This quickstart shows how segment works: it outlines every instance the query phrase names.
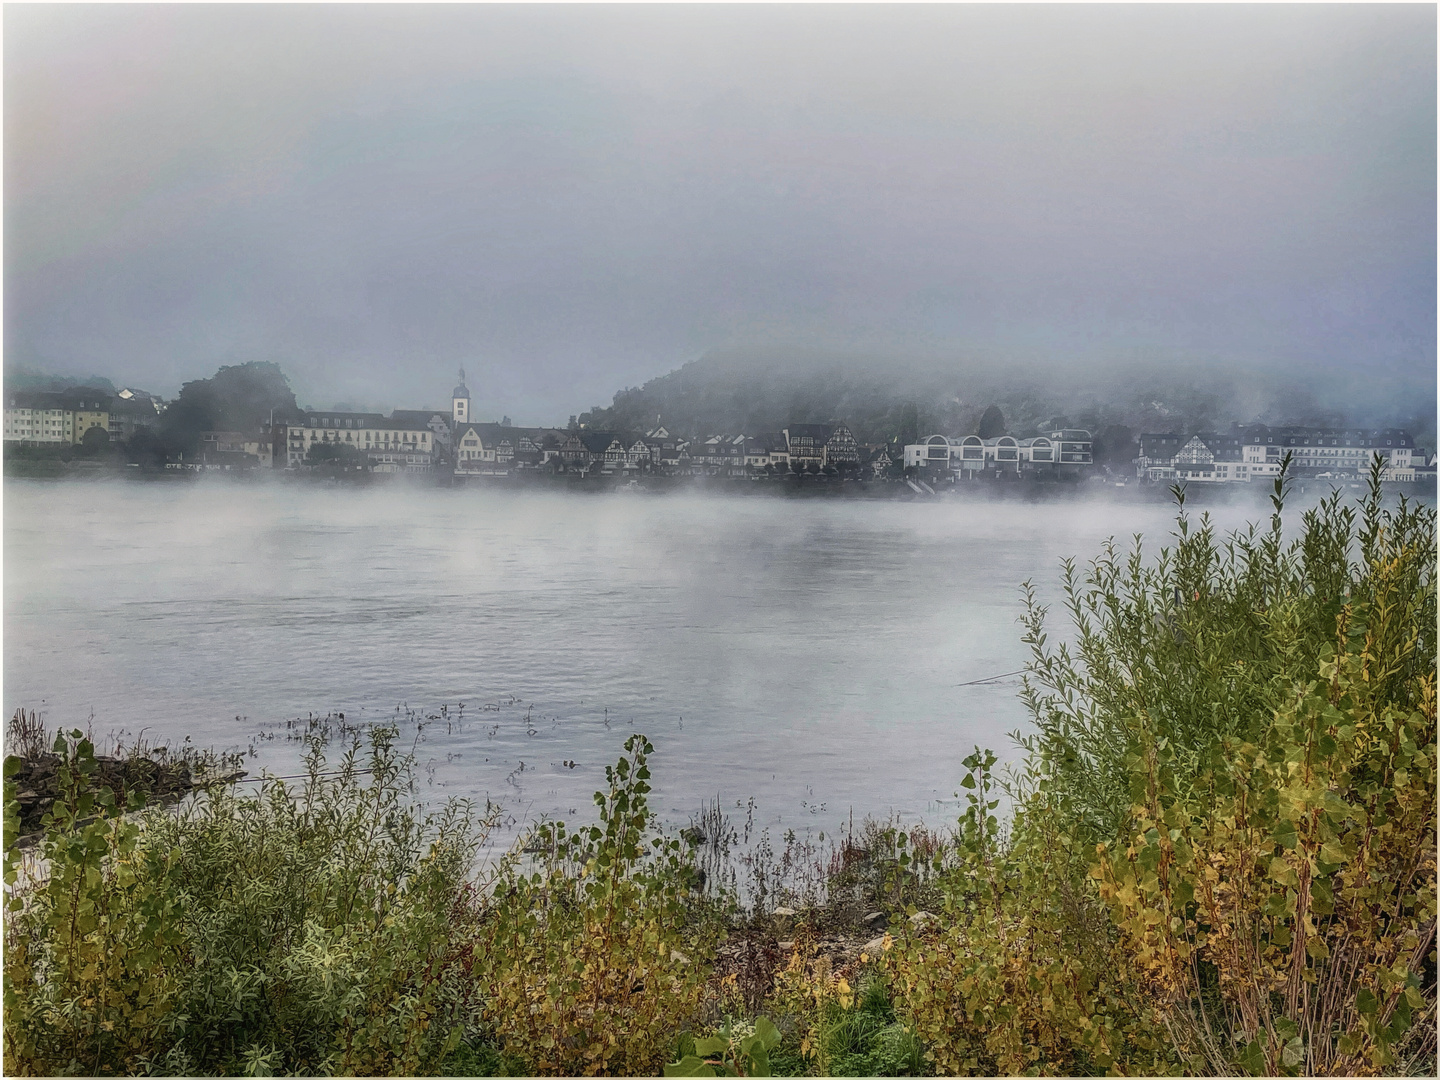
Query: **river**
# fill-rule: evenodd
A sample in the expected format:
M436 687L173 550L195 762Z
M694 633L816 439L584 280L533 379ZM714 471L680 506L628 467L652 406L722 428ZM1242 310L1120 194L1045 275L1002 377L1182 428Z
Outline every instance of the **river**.
M962 760L977 743L1014 758L1010 733L1027 725L1016 676L974 684L1022 668L1020 582L1030 578L1046 601L1057 599L1060 559L1093 556L1104 537L1143 533L1157 545L1173 526L1173 508L1161 503L899 501L575 494L393 486L357 489L217 480L185 483L5 481L4 490L4 707L39 709L48 724L246 751L250 771L293 772L300 752L284 721L342 711L351 722L403 718L409 746L416 716L434 716L416 746L422 796L488 798L506 806L511 831L540 816L584 817L627 733L642 730L655 743L653 805L677 824L710 799L732 809L754 798L757 824L817 834L868 814L941 822L954 817ZM1265 516L1260 502L1215 508L1225 527Z

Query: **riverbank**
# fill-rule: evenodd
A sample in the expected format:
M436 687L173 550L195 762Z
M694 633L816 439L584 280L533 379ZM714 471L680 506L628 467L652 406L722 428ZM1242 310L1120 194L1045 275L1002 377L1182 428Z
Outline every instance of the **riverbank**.
M1007 477L1001 476L933 483L923 479L850 477L798 474L734 477L645 475L637 477L599 473L550 473L539 471L494 475L457 475L446 473L391 474L362 471L343 473L254 469L236 471L144 468L94 460L5 460L4 476L21 479L189 484L215 481L240 485L280 484L332 488L404 487L509 491L554 491L578 494L640 496L687 494L920 502L931 500L1050 502L1096 501L1120 504L1167 504L1173 500L1172 485L1115 476L1085 475ZM1268 483L1248 484L1189 483L1186 497L1198 505L1266 505L1270 491ZM1317 500L1337 491L1348 497L1363 491L1365 480L1295 477L1292 486L1293 498ZM1386 483L1385 490L1396 497L1435 499L1436 482Z

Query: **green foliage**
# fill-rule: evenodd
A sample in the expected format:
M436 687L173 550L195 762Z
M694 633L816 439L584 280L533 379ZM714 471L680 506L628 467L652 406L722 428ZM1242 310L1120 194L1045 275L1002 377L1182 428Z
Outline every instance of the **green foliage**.
M368 458L364 450L348 443L320 441L310 444L306 456L307 464L314 466L337 467L362 467L368 465Z
M1066 603L1076 642L1049 648L1042 610L1028 594L1027 639L1035 651L1024 695L1037 721L1024 768L1009 786L1015 810L1008 829L997 833L987 757L967 760L969 801L941 924L906 932L883 960L902 1007L942 1072L1045 1072L1361 1073L1433 1067L1435 1039L1435 512L1404 502L1384 510L1377 465L1358 512L1332 498L1304 516L1298 539L1283 536L1284 478L1276 483L1272 527L1216 541L1207 520L1193 529L1181 506L1176 545L1147 563L1138 545L1124 558L1109 544L1083 574L1065 566Z
M662 1074L666 1076L772 1076L769 1054L780 1042L780 1033L768 1017L761 1015L752 1023L727 1018L715 1036L693 1040L693 1053L684 1055L679 1061L666 1065Z
M938 923L904 927L893 947L880 958L902 1017L927 1048L927 1056L939 1073L1009 1075L1036 1072L1076 1076L1112 1069L1125 1072L1171 1072L1172 1059L1161 1052L1161 1040L1139 1021L1144 1004L1106 932L1102 906L1082 888L1087 863L1063 832L1064 818L1051 807L1022 801L1008 831L998 826L994 754L977 752L967 759L966 791L969 804L958 831L959 851L943 885L946 895Z
M1005 420L1001 411L997 405L992 404L985 409L980 418L976 433L982 439L994 438L1006 434Z
M1434 1052L1436 891L1434 511L1405 506L1382 514L1377 492L1366 505L1356 538L1362 560L1331 623L1333 640L1298 666L1269 718L1216 736L1203 750L1198 768L1175 769L1176 753L1138 711L1132 714L1131 808L1117 843L1101 850L1094 873L1118 927L1190 1068L1227 1073L1359 1075L1385 1071ZM1292 642L1297 597L1283 592L1271 596L1267 621L1278 650Z
M856 1008L841 1012L824 1033L827 1073L833 1076L917 1076L926 1072L922 1045L913 1032L897 1019L885 987L881 979L872 979L863 989Z
M93 456L102 453L108 448L110 441L109 433L106 429L97 425L93 425L82 434L81 446L86 453Z
M60 759L60 796L46 816L42 855L49 874L35 891L19 890L18 807L7 790L6 841L5 1070L10 1073L135 1072L173 1008L187 962L182 924L183 902L173 889L180 853L141 844L141 826L124 817L112 791L92 792L89 778L97 771L93 746L78 730L57 734L53 750Z
M256 361L221 367L212 378L193 380L183 385L177 398L166 410L160 421L167 444L183 451L193 451L200 432L212 430L254 431L270 421L272 410L278 418L288 418L297 411L297 404L284 373L276 363Z
M407 762L393 751L394 729L375 729L365 761L357 743L329 770L319 741L311 744L304 783L294 790L274 780L249 797L220 787L180 815L154 810L139 818L118 816L108 789L92 796L93 749L76 734L56 745L65 752L65 799L58 801L42 848L50 873L38 887L13 893L7 914L5 1063L7 1072L275 1074L332 1072L411 1073L437 1070L475 1021L478 988L458 947L479 914L467 874L478 834L462 804L428 819L410 804ZM12 849L6 871L13 886L17 859Z
M561 821L540 826L525 847L543 853L536 867L524 867L517 852L502 866L473 947L474 971L486 986L485 1017L505 1052L525 1061L530 1072L578 1074L655 1073L663 1066L670 1035L699 1005L704 967L714 941L688 918L695 872L681 843L653 832L653 812L648 808L650 742L637 734L625 742L626 757L605 771L609 790L596 794L599 823L571 831Z

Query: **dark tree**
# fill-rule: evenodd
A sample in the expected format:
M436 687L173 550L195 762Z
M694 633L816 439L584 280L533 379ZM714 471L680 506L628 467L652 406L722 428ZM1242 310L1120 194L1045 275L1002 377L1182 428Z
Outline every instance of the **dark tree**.
M1112 466L1129 466L1139 454L1139 448L1133 430L1125 425L1115 424L1108 426L1095 437L1092 447L1095 462Z
M918 409L914 403L903 405L900 411L900 420L898 434L898 441L901 446L917 444L919 440L919 426Z
M307 452L307 463L316 466L363 466L368 462L365 452L348 443L332 442L317 442L311 444Z
M167 439L182 449L194 450L200 432L216 430L255 431L272 418L288 418L298 413L296 400L280 367L273 362L251 362L220 368L212 378L184 383L177 399L164 412L161 422Z
M145 466L163 467L167 459L167 447L163 438L154 430L147 426L139 426L125 444L128 461Z
M101 453L109 444L110 440L108 431L97 424L90 427L82 436L81 444L88 451L94 453Z
M1005 434L1005 423L1003 415L997 405L991 404L983 413L980 420L977 435L983 439L994 438Z

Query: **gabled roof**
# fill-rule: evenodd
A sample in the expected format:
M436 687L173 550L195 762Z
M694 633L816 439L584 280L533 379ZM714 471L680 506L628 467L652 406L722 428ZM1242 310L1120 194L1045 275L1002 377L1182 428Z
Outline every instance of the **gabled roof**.
M585 431L580 433L580 441L591 454L603 454L617 437L614 433Z
M823 442L827 440L834 429L834 425L824 424L791 424L785 430L788 439L792 441L797 438L806 437Z
M420 410L394 409L391 415L392 421L398 422L412 422L427 426L437 419L443 423L448 421L449 410Z
M536 428L523 428L491 422L471 422L458 425L453 437L458 442L464 439L466 434L473 431L485 446L496 445L507 439L513 445L518 445L521 438L528 438L538 446L543 440L555 434L550 429ZM554 444L558 445L560 440L556 439Z

